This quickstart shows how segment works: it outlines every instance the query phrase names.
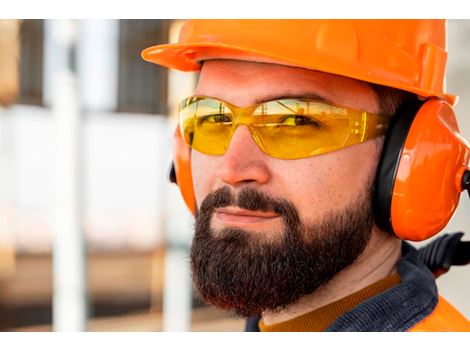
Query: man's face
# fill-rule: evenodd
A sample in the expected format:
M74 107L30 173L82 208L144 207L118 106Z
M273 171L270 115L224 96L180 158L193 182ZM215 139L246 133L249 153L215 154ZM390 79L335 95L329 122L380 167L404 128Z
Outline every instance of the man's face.
M229 148L223 156L211 156L192 150L191 161L197 208L195 237L191 252L191 264L196 288L208 302L225 309L232 309L245 316L261 313L265 309L276 310L287 306L326 283L338 272L350 264L362 253L369 239L372 227L370 196L379 154L380 144L373 140L337 151L305 159L285 160L270 157L259 149L246 126L239 126L233 136ZM309 70L273 64L223 60L212 60L204 63L195 94L218 98L240 107L284 97L305 97L318 96L333 104L378 114L378 101L370 85L352 79Z

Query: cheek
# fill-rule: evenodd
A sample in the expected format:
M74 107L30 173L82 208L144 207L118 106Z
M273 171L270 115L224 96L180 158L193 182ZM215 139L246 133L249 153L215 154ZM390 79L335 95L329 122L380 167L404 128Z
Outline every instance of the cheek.
M359 194L367 191L374 177L378 160L378 151L381 146L374 140L334 152L306 159L290 160L270 159L269 166L272 177L269 183L261 186L264 191L272 195L287 199L293 203L299 212L301 219L308 219L314 221L320 221L326 212L343 209L358 198ZM204 198L220 184L215 171L220 167L220 158L203 154L193 150L191 156L191 163L194 187L197 205L199 206Z
M368 190L375 174L378 158L378 144L374 141L370 141L335 152L307 159L297 160L287 168L284 164L283 178L279 181L286 187L286 197L295 204L301 218L316 221L320 220L327 212L343 209L356 200L358 196Z
M212 187L214 183L215 179L215 173L210 170L217 170L216 161L214 157L203 154L193 150L191 152L191 168L197 208L201 204L202 200L212 191Z

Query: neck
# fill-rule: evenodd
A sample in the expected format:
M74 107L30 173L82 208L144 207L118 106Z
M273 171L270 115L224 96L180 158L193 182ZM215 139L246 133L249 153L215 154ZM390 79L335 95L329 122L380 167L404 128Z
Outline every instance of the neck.
M332 280L312 293L304 296L296 302L280 312L265 311L262 315L263 321L266 325L270 325L286 321L314 310L336 301L362 289L388 276L396 273L396 264L401 254L401 241L393 236L385 233L374 227L370 240L361 256L351 265L337 274Z

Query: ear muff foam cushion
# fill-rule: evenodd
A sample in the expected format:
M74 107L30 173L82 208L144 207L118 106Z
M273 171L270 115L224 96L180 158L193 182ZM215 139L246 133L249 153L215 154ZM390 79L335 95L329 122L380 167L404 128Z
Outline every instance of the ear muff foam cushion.
M374 215L376 223L383 231L391 232L391 205L392 195L395 178L401 155L408 133L413 121L414 117L422 105L422 102L414 100L405 101L392 118L389 128L384 140L383 148L376 175L374 195Z

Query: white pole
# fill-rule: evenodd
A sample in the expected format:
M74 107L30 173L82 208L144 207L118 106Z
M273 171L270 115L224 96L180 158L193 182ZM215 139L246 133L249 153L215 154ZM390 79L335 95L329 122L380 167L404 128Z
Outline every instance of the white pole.
M192 316L192 293L189 257L189 250L193 231L192 218L183 201L176 186L167 181L166 188L166 221L165 228L166 246L163 302L163 331L190 331ZM179 101L193 92L195 85L195 75L170 70L168 80L168 96L171 120L169 122L169 135L172 135L176 122L176 108ZM182 24L181 22L174 22L170 29L170 41L174 42ZM169 146L172 140L167 140Z
M118 90L119 24L119 20L104 20L88 19L79 21L77 48L77 73L80 78L80 95L83 107L88 111L116 111L118 104Z
M81 156L80 143L80 109L77 80L75 74L74 63L76 36L76 21L70 20L54 20L51 24L51 32L56 53L54 54L62 57L57 61L65 64L56 66L53 74L52 111L56 126L57 149L56 178L56 207L53 225L55 231L53 245L53 325L54 331L84 331L86 327L87 316L86 253L85 242L80 223L80 212L81 208L80 161Z

